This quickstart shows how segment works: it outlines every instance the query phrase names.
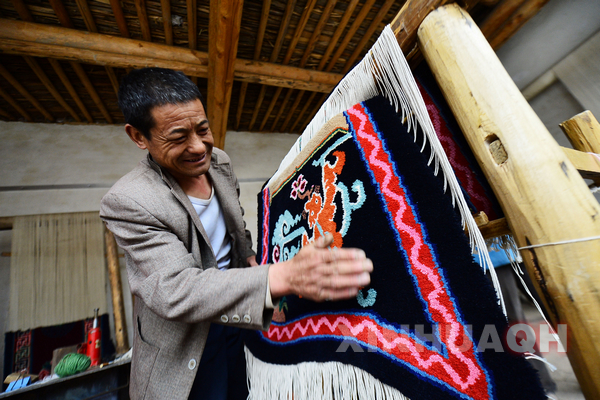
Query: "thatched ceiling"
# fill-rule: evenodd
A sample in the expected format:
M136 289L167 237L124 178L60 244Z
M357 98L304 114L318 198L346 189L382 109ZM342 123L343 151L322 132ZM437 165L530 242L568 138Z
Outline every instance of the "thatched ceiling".
M141 41L170 45L170 49L194 49L203 70L195 74L201 92L207 93L207 60L217 60L209 47L209 0L0 0L0 24L15 32L14 21L26 21L40 25L19 26L17 37L7 38L7 34L0 34L0 119L8 120L99 123L122 123L123 119L116 104L118 83L126 73L129 65L138 65L129 48L117 44L124 54L112 55L107 61L99 56L109 56L105 49L90 53L87 48L67 47L81 39L71 38L73 30L130 38L133 46L145 49ZM324 100L331 85L360 60L378 36L383 27L391 22L405 4L402 0L354 0L348 1L326 0L245 0L243 4L239 27L235 21L225 23L227 29L239 30L239 44L232 56L236 60L230 104L221 107L226 116L227 129L272 132L300 132ZM547 2L536 0L465 1L461 3L467 7L494 47L500 45ZM414 8L426 4L450 2L422 0L410 2ZM305 73L320 74L318 79L329 82L318 85ZM225 0L212 0L213 7L231 7ZM279 69L286 78L261 76ZM182 60L178 52L166 57L175 63ZM152 64L155 53L144 54L144 62ZM41 33L46 26L63 28L55 32ZM21 39L24 33L36 35L37 39ZM239 65L247 65L250 72L240 73ZM216 67L217 76L227 76L227 72ZM99 47L109 42L99 37ZM37 47L51 42L55 47ZM240 64L241 59L255 62Z

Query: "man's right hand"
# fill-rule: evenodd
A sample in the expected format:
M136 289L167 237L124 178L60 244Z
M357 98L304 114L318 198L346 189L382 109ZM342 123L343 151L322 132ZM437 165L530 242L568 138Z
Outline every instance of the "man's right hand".
M373 265L362 250L350 248L327 248L333 241L333 237L328 234L311 244L304 247L290 260L271 265L269 272L269 282L272 298L276 299L289 294L295 294L316 301L349 299L357 295L360 288L370 284L370 274L373 270Z

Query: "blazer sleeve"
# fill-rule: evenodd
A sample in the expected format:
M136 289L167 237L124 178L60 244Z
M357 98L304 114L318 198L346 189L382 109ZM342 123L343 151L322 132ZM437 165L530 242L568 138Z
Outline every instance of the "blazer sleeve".
M272 310L265 309L265 301L269 265L250 268L239 268L223 271L213 268L203 270L182 242L166 225L133 199L124 194L110 192L102 199L100 215L114 235L118 244L125 251L131 292L138 297L155 313L165 319L190 323L205 321L220 323L230 322L235 314L240 317L240 321L236 326L254 329L267 329L272 316Z

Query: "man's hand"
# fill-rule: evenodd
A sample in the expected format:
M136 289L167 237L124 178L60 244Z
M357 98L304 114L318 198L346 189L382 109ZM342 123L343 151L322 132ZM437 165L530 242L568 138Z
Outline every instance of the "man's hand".
M255 256L251 256L247 258L247 262L250 267L258 266L258 262L257 264Z
M373 269L373 265L361 249L327 249L333 241L332 235L326 235L315 242L301 249L295 257L287 261L271 265L269 272L269 282L272 298L275 299L288 294L296 294L315 301L347 299L356 296L359 289L370 283L370 273Z

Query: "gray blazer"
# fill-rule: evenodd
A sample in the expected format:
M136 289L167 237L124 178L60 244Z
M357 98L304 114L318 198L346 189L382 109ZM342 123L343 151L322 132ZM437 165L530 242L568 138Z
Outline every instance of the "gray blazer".
M239 202L239 186L228 157L223 151L214 148L208 174L223 211L228 232L232 241L230 270L220 271L205 231L190 201L173 177L149 157L117 182L102 199L100 215L114 235L119 246L124 250L131 292L136 296L134 310L134 334L130 394L132 399L186 399L193 383L211 323L217 323L252 329L267 329L272 316L272 310L265 309L268 269L267 265L247 269L246 257L253 255L250 238L242 218L243 211Z

